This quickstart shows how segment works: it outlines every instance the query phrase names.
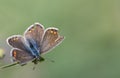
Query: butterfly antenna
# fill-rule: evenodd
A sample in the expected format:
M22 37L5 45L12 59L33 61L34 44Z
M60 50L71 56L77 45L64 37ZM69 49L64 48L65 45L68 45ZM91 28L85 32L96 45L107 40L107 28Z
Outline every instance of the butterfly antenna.
M18 64L19 64L19 62L15 62L15 63L7 65L0 67L0 69L8 68L9 67L14 66Z

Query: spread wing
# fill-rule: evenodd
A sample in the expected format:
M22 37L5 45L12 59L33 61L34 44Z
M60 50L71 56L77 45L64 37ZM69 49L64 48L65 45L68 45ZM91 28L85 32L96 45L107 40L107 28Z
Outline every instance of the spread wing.
M37 23L36 23L32 25L25 31L24 35L26 40L29 41L34 41L34 45L35 43L38 47L39 49L40 45L44 31L44 28L41 24Z
M11 51L11 55L13 58L14 63L15 62L19 62L20 64L24 64L29 61L33 60L34 58L31 54L23 50L17 49L18 48L13 48Z
M14 48L18 48L19 49L27 51L25 50L27 50L26 47L24 38L20 35L15 35L13 36L12 36L7 39L7 43Z
M43 39L41 43L41 53L44 53L52 49L61 43L64 39L64 37L59 35L58 30L57 28L47 28L44 34Z

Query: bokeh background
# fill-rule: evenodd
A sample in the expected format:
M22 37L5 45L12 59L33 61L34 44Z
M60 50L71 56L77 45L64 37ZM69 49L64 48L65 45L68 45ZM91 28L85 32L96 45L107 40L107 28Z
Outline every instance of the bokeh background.
M65 36L66 37L62 44L60 45L50 52L42 56L45 58L53 59L56 63L51 63L50 61L46 61L38 64L35 70L33 70L34 64L30 63L22 67L19 65L4 69L5 70L0 70L0 78L120 78L120 0L0 0L0 45L1 51L4 51L6 55L5 58L1 59L0 62L0 66L6 65L11 63L10 60L9 52L11 48L6 44L6 38L12 35L18 34L22 35L25 30L32 24L36 22L39 22L45 26L45 28L52 26L59 28L60 32L60 34Z

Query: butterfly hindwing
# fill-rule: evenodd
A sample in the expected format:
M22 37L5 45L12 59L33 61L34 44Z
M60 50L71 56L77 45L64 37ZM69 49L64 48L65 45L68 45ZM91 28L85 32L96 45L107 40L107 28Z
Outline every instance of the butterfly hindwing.
M23 50L17 49L18 48L13 48L11 51L11 56L13 57L13 61L16 62L20 62L18 63L23 64L29 61L34 59L34 57L29 53Z
M58 30L57 28L47 28L44 34L43 39L41 43L41 53L47 52L48 51L52 49L56 46L61 42L63 41L64 37L59 35Z

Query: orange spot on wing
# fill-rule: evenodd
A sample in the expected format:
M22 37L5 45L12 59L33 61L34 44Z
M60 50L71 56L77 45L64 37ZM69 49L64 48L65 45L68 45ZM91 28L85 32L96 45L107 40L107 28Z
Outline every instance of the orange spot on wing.
M13 40L13 41L17 41L18 39L18 37L14 37Z
M18 40L18 37L15 39Z
M13 40L15 41L17 39L14 38Z
M31 31L35 30L35 28L32 28Z
M33 31L29 30L30 33Z
M55 31L51 30L50 33L56 35L58 33Z
M54 34L56 34L58 33L54 31Z
M17 58L16 57L17 54L15 50L13 53L13 57Z
M50 32L51 33L53 33L52 29Z

